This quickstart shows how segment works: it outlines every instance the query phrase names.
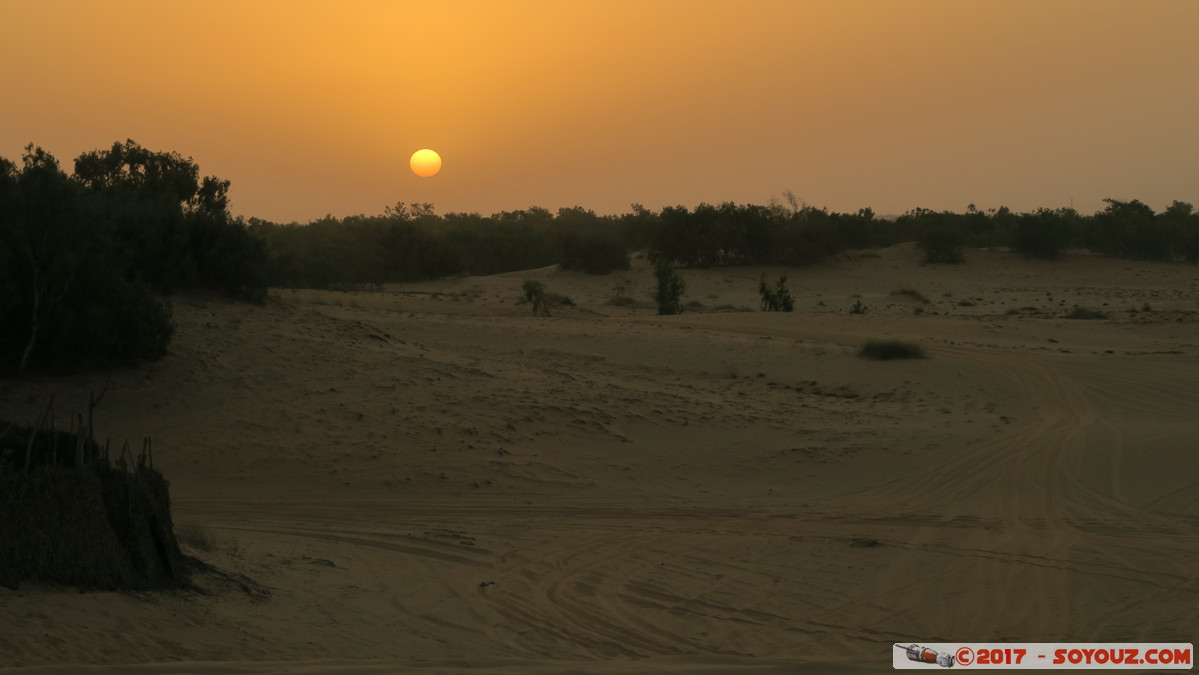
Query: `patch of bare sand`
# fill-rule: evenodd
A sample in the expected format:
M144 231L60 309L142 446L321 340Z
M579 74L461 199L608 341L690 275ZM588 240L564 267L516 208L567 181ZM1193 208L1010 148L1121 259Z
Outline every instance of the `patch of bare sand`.
M676 318L652 315L653 279L642 259L631 271L600 277L546 270L391 287L374 292L277 291L263 308L190 297L175 301L179 333L167 359L134 370L2 385L4 415L29 419L50 392L68 406L83 406L88 388L110 387L98 420L114 439L154 436L155 462L171 481L177 522L200 525L213 535L212 550L188 549L221 572L198 576L195 591L147 594L79 593L32 587L0 591L0 662L30 672L260 673L281 672L867 672L889 669L893 641L1187 641L1199 615L1196 557L1199 348L1195 336L1199 282L1193 268L1072 255L1057 263L1030 262L999 251L971 251L964 267L918 266L916 251L904 246L811 268L683 270L694 310ZM918 341L932 358L880 364L854 355L863 340L881 337ZM786 275L798 309L791 314L752 313L760 275ZM574 300L541 319L518 301L526 277ZM1061 319L1075 305L1108 312L1107 321ZM637 304L610 304L622 279Z

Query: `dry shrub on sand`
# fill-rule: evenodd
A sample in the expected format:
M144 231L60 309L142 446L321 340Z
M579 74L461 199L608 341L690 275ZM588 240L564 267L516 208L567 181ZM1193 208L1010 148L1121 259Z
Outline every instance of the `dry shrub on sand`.
M872 340L864 344L859 350L858 355L862 357L877 360L910 359L922 359L927 357L922 348L918 344L904 342L897 340Z

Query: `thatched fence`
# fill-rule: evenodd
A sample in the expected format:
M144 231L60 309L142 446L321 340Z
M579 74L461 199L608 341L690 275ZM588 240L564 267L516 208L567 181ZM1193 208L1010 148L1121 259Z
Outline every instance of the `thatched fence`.
M153 468L152 445L147 437L139 454L134 457L126 443L115 461L111 460L108 445L100 446L92 439L91 413L98 400L92 399L86 424L80 414L69 433L55 429L51 403L35 426L24 426L0 421L0 584L14 589L22 581L65 584L87 589L143 589L176 586L187 583L184 559L173 533L168 482Z

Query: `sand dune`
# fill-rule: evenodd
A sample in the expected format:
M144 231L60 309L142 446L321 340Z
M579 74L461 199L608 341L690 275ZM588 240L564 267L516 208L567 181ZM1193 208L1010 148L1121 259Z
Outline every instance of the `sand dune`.
M186 551L215 567L192 591L148 594L80 593L32 586L0 592L0 664L27 673L428 673L875 672L890 670L892 641L1192 641L1199 616L1196 526L1199 522L1199 278L1194 268L1073 254L1056 263L1026 261L1002 251L970 251L964 267L919 266L915 250L903 246L811 268L685 270L692 310L678 317L653 316L653 280L643 260L627 273L596 277L552 269L397 286L374 292L274 291L264 308L196 297L175 299L178 336L167 359L132 370L0 385L4 415L30 419L51 392L67 407L86 405L87 390L110 386L97 420L112 439L154 437L155 463L172 483L176 523L204 527L215 545ZM860 343L879 336L919 342L931 359L875 363L854 355ZM785 273L797 304L794 314L757 313L757 278ZM574 299L543 319L516 302L526 277ZM609 304L620 278L633 282L636 306ZM1061 319L1075 304L1109 313L1107 321ZM858 299L869 309L860 316L847 311Z

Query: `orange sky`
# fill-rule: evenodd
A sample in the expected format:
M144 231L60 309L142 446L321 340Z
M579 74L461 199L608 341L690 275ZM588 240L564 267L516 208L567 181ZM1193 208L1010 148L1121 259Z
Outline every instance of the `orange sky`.
M1160 210L1175 199L1199 203L1199 6L1196 0L601 0L507 1L129 1L1 0L0 155L17 161L26 142L41 145L69 165L77 155L130 137L148 148L193 156L204 173L231 179L234 212L279 221L306 221L326 215L375 214L397 201L433 202L439 213L580 205L604 213L624 213L634 201L651 208L725 201L764 203L788 189L810 204L847 212L867 205L884 214L920 207L961 211L969 204L1025 210L1073 204L1087 214L1102 207L1101 198L1140 199ZM422 180L408 171L408 155L425 146L440 151L445 163L439 176Z

